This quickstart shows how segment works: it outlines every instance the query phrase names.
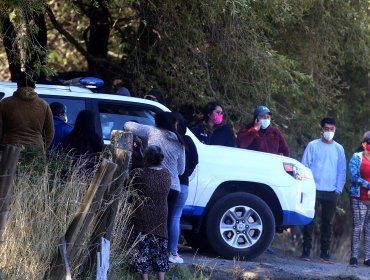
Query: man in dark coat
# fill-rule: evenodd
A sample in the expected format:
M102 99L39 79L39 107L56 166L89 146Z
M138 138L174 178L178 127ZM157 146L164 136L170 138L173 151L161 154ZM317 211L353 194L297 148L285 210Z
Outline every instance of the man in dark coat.
M47 102L38 97L38 96L34 89L35 88L35 84L26 73L20 73L17 84L18 88L13 94L13 96L5 98L0 102L0 144L22 145L26 148L30 147L45 150L48 148L52 141L54 134L53 118L51 110Z

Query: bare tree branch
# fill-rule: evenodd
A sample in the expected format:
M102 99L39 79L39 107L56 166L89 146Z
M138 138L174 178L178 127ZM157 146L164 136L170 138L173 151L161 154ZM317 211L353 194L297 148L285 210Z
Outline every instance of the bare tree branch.
M115 70L117 71L124 72L124 68L118 64L110 60L103 58L99 58L92 55L84 48L78 42L71 34L66 31L63 27L57 20L53 12L49 6L46 6L46 11L49 17L51 22L56 30L61 34L75 47L77 51L83 55L86 59L99 65L102 67L106 68L107 71L111 71ZM108 69L110 68L114 68L112 70Z

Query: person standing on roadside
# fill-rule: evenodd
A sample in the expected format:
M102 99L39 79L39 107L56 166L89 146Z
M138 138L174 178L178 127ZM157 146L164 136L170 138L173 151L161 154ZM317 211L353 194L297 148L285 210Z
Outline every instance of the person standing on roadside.
M219 145L224 146L235 147L235 139L233 131L229 125L223 123L224 114L223 107L217 102L208 102L204 108L203 111L204 120L194 126L190 128L194 134L203 144L212 145Z
M365 133L361 144L363 151L354 153L349 163L349 170L351 181L351 186L349 192L351 199L351 203L353 223L351 245L351 257L349 262L351 266L357 266L361 236L362 231L364 231L364 264L370 267L370 131Z
M102 138L99 134L96 127L96 115L94 111L90 110L81 110L77 116L74 127L70 134L66 137L62 143L63 150L74 158L74 164L82 164L83 166L82 170L87 171L88 174L92 175L95 168L99 162L100 158L102 152L104 147L104 143Z
M27 149L34 149L44 151L48 148L52 141L54 134L54 130L52 113L48 103L39 97L35 91L35 83L27 73L23 72L18 76L17 89L12 96L3 99L0 103L0 144L6 145L7 144L24 146Z
M169 172L162 164L164 157L162 150L159 146L149 145L144 154L144 167L132 170L132 176L131 185L140 197L139 201L135 201L135 210L130 222L133 227L133 231L130 235L129 243L134 246L130 251L130 255L129 262L132 269L137 273L141 274L141 279L148 279L149 273L154 272L157 274L157 279L161 280L165 280L165 272L169 271L168 256L168 241L167 218L168 212L167 199L171 184L171 176Z
M72 132L73 128L72 126L67 123L68 122L66 106L63 104L58 102L54 102L50 104L50 107L52 111L54 124L54 128L55 132L54 137L52 143L50 147L51 149L55 149L57 150L62 148L62 143L67 136Z
M124 124L124 129L131 132L145 141L150 145L155 145L160 147L164 155L164 158L162 163L163 167L167 168L171 176L171 187L169 192L167 201L168 203L168 217L172 217L175 208L175 204L181 191L179 176L183 174L185 170L185 154L184 141L177 131L177 120L173 113L169 112L158 112L155 116L155 126L145 125L130 121Z
M185 203L188 197L189 179L195 168L198 163L198 156L197 149L193 141L190 136L186 135L187 122L181 113L177 112L173 112L173 113L177 120L177 131L183 139L185 148L185 170L183 174L179 176L181 190L179 195L176 200L174 204L174 209L172 215L173 216L169 216L169 223L168 227L169 239L169 263L183 263L183 260L177 251L178 243L180 235L180 221Z
M245 128L240 129L237 135L236 141L239 148L248 149L263 152L288 156L290 155L289 147L282 134L279 129L275 128L270 125L271 119L272 114L268 107L261 105L255 109L252 122L248 123Z
M303 228L303 250L301 258L304 260L310 260L310 254L314 224L317 218L321 206L321 248L320 259L325 262L330 262L330 247L332 231L332 224L334 216L338 197L341 193L345 183L346 177L346 160L344 150L340 144L333 140L336 130L336 124L334 119L327 117L321 120L321 139L317 139L310 142L305 149L302 159L302 163L307 167L311 169L316 186L316 192L315 215L313 221Z

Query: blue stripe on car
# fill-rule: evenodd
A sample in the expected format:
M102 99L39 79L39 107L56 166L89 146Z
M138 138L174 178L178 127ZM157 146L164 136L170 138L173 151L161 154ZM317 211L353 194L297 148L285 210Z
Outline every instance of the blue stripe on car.
M283 210L283 225L305 225L311 222L312 220L312 218L310 218L296 212L289 211L287 210Z

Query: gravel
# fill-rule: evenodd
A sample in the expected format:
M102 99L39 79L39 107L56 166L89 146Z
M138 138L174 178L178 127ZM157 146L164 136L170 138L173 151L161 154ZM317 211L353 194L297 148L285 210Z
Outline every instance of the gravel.
M346 263L337 262L325 263L321 262L318 257L314 256L311 261L304 261L299 259L299 254L286 251L273 247L273 253L265 253L251 261L225 260L214 255L197 253L188 247L181 247L179 252L184 259L185 265L194 274L198 274L208 275L210 279L280 279L318 280L325 279L342 279L360 280L370 279L370 267L363 265L363 260L359 260L359 265L355 267L350 266Z

